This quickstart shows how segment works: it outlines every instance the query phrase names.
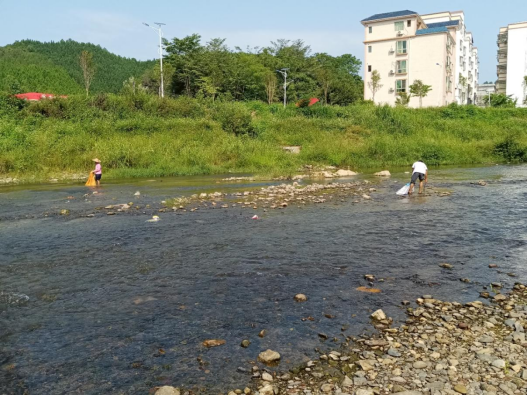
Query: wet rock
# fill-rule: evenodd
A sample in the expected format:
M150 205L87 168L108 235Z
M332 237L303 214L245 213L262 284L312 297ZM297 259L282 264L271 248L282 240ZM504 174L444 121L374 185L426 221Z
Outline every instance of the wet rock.
M115 212L109 211L111 212L107 212L107 215L110 216L115 215Z
M136 191L138 192L134 193L134 196L140 196L141 195L140 191Z
M357 175L357 173L349 170L340 169L335 172L336 176L341 177L353 176Z
M506 295L498 294L494 296L494 300L497 301L503 301L507 299Z
M181 389L170 386L163 386L155 389L155 395L181 395L180 390Z
M380 309L371 314L371 317L375 320L379 321L384 320L387 318L385 314L382 310L383 309Z
M70 215L70 210L66 209L62 209L61 211L60 209L60 215L62 216L66 216Z
M439 267L446 269L452 269L453 267L454 266L448 263L442 263L438 265L441 266Z
M384 170L379 172L374 173L375 176L387 177L392 175L391 174L388 170Z
M281 357L279 353L275 351L269 349L259 354L258 359L259 360L264 363L269 364L277 362Z
M242 340L241 344L240 345L244 348L250 347L249 346L251 342L248 340Z
M252 393L250 388L246 387L244 390L244 394L246 395L250 395Z
M225 344L226 342L225 340L219 339L211 339L203 341L202 345L208 348L220 346Z
M258 335L261 338L265 337L267 335L267 331L264 329L265 330L261 330Z
M365 276L364 274L364 279L368 281L373 282L375 280L375 276L370 274L366 274Z
M303 302L307 301L307 299L306 295L302 294L297 294L294 296L294 300L298 302Z

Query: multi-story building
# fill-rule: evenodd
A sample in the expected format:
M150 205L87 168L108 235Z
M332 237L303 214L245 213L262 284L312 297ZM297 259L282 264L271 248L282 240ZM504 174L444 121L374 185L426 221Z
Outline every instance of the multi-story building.
M517 100L517 105L522 107L527 106L527 22L521 23L510 24L506 27L500 28L497 41L498 47L497 59L498 63L497 70L496 92L508 95Z
M422 101L423 106L443 106L453 102L467 104L475 102L478 77L478 61L477 48L473 46L472 34L466 31L463 12L446 12L424 15L408 10L373 15L361 21L365 29L364 96L367 100L394 105L400 92L409 92L409 87L415 80L419 80L433 88ZM371 74L375 69L381 77L380 88L374 95L370 88ZM420 102L416 99L411 99L410 106L417 107Z
M477 99L475 104L479 106L484 106L488 104L488 99L490 95L496 93L496 85L493 83L484 82L479 84L478 85L476 93Z

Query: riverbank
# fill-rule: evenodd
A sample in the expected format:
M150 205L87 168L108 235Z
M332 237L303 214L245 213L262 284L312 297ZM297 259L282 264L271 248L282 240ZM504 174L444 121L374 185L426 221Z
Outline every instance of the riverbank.
M527 363L524 325L527 317L527 288L518 282L509 293L502 292L500 283L494 283L488 287L484 287L480 296L488 300L484 302L478 300L464 304L438 300L429 295L418 298L415 305L407 308L407 318L404 324L392 328L392 320L380 309L371 314L372 324L378 331L371 336L361 337L348 336L340 348L333 349L321 346L318 357L284 373L258 362L247 371L252 378L249 386L230 391L229 394L333 394L377 395L382 394L525 394L527 390ZM278 363L280 359L278 351L273 357L273 363ZM309 297L297 303L309 305ZM402 305L409 305L410 301L403 301ZM318 334L322 338L329 338L324 334ZM373 280L374 276L369 275L367 280Z
M316 167L333 166L359 172L396 166L409 166L419 157L430 166L437 165L489 164L527 161L527 109L483 109L472 106L452 106L445 108L415 109L381 107L365 104L305 108L270 106L258 102L238 103L225 102L211 103L187 98L163 99L140 95L136 97L105 95L94 98L73 97L33 103L8 103L4 100L0 115L0 173L3 178L38 181L62 179L64 175L87 174L92 167L91 158L101 157L105 179L239 173L262 175L270 177L293 176L306 164ZM291 153L283 148L292 146L300 147L299 153Z

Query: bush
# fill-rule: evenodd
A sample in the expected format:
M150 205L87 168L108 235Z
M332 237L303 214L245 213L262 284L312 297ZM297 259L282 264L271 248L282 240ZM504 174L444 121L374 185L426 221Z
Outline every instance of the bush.
M213 119L220 122L222 129L237 136L244 135L255 136L255 130L252 124L252 118L251 113L248 108L241 103L233 102L227 102L223 103L215 103L213 110Z
M526 148L519 143L515 138L509 135L505 140L495 145L494 151L496 155L501 156L509 162L519 162L527 160L527 152Z

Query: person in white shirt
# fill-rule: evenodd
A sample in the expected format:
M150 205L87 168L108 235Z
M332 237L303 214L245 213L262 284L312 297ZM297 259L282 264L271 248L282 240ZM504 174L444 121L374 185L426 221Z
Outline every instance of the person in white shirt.
M411 179L410 188L408 192L409 195L413 193L415 184L418 178L420 182L419 187L419 194L423 193L423 182L427 184L428 174L428 169L425 163L420 160L415 162L412 166L413 171Z

